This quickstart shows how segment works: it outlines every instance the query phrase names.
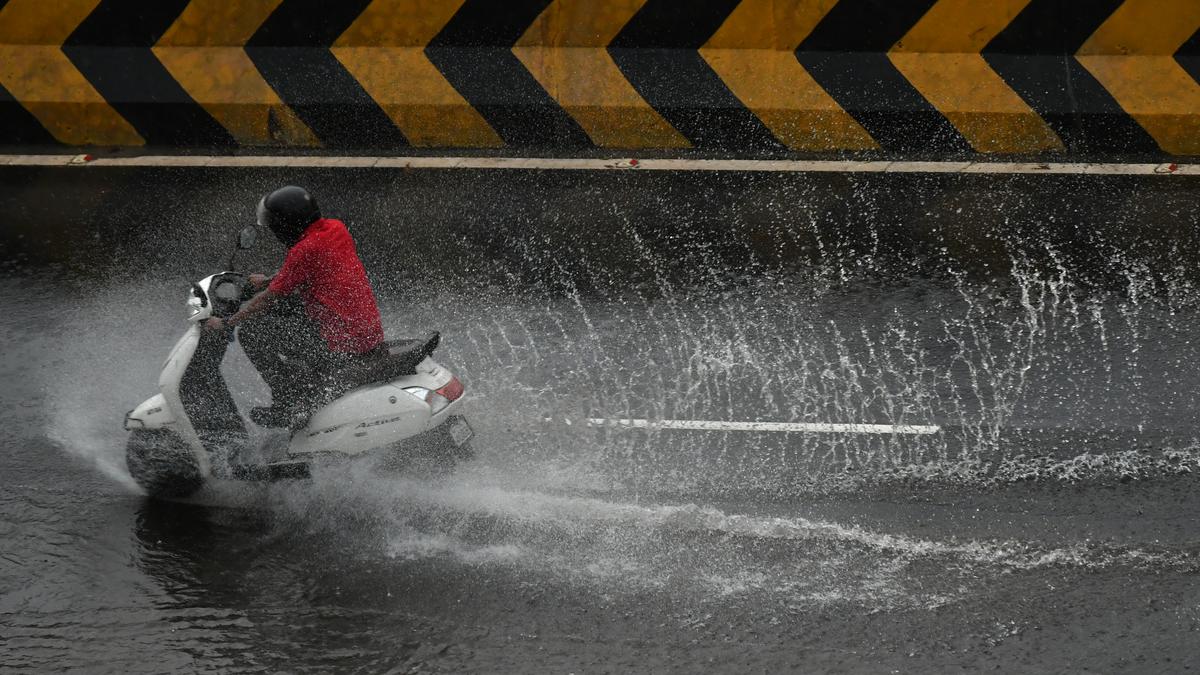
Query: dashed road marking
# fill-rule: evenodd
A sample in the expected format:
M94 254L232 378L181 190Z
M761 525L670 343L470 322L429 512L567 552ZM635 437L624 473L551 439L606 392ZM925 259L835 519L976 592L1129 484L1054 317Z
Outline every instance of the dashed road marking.
M865 434L888 435L896 434L907 435L929 435L939 433L942 429L936 425L894 425L882 424L750 422L699 420L664 420L588 418L586 424L593 427L605 427L625 429L654 429L716 431L736 431L792 433Z

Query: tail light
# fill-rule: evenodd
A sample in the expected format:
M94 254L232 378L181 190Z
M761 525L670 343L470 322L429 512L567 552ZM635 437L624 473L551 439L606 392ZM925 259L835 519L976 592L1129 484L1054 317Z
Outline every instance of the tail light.
M451 403L461 397L464 392L463 384L453 375L451 381L434 392L423 387L408 387L403 390L421 399L430 405L432 414L437 414Z
M456 376L452 376L451 380L445 385L435 392L444 397L450 402L456 401L464 394L464 386Z

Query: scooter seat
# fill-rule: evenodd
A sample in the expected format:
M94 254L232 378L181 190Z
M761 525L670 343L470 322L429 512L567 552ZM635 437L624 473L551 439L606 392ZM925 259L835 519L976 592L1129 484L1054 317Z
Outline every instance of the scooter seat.
M395 357L410 353L420 352L422 359L432 354L440 342L440 332L434 331L420 338L405 338L386 341L382 344L388 351L390 356Z
M349 373L349 379L357 386L374 382L390 380L415 374L417 365L432 354L440 342L440 333L432 332L422 338L390 340L383 343L386 350L377 356L365 358L355 365L353 372Z

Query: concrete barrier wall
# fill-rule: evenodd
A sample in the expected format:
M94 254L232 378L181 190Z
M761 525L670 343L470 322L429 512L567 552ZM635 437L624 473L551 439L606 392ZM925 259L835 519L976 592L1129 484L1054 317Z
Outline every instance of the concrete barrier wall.
M541 148L564 152L592 148L732 151L741 154L868 152L937 155L980 153L1200 155L1200 0L379 0L0 0L0 143L180 147L292 146L391 151L413 146L436 148Z

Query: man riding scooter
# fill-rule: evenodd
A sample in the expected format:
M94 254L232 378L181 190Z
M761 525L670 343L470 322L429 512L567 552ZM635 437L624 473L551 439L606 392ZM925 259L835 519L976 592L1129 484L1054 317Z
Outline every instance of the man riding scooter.
M250 275L250 283L260 290L241 310L227 319L208 319L205 327L215 330L237 326L241 346L272 391L272 406L252 409L250 418L264 427L287 427L305 418L316 406L338 394L347 373L363 362L386 354L380 315L372 290L350 234L342 221L323 217L314 198L303 188L288 185L269 194L258 203L257 224L270 230L288 250L282 267L271 279L260 274Z

